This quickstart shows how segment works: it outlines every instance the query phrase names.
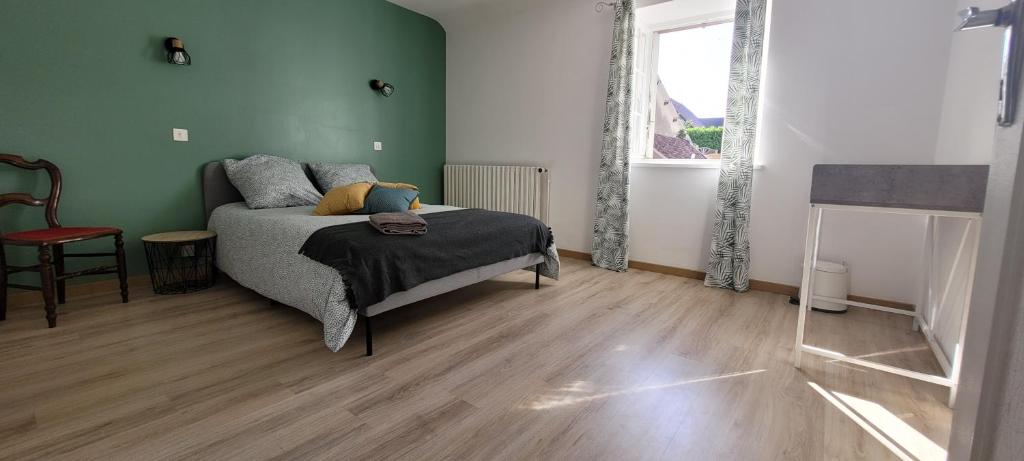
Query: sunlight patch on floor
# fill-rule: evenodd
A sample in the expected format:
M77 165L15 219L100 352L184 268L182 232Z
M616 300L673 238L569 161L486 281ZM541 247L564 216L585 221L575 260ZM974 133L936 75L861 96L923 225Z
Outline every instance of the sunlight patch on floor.
M852 356L850 358L863 359L888 355L922 351L930 349L926 346L921 346L917 347L910 347L885 351L871 353L860 355ZM846 364L844 359L826 359L826 363L831 365L843 368L856 373L866 373L871 369L868 369L858 366Z
M587 395L583 395L591 385L584 381L577 381L557 390L558 394L542 396L522 407L534 410L543 410L574 405L581 403L618 396L660 390L692 384L750 375L765 372L765 369L760 369L698 378L663 384L634 387L620 390Z
M877 403L842 393L826 390L816 383L808 382L809 386L896 455L902 460L945 460L947 456L946 450L908 424L902 419Z
M915 346L913 347L909 347L884 351L852 356L851 357L863 359L867 358L904 353L924 351L929 349L929 346ZM832 359L827 361L830 363L837 362L840 360Z

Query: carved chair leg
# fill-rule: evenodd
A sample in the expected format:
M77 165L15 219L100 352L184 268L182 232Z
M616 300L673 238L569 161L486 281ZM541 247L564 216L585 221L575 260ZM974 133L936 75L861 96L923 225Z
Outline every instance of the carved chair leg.
M65 275L64 254L64 249L62 244L60 245L54 245L53 250L55 274L59 277ZM66 300L66 287L65 280L61 279L57 279L56 284L57 304L65 304Z
M119 233L115 235L115 250L118 269L118 274L121 298L123 303L127 303L129 294L128 292L127 275L127 269L126 267L123 238L122 234Z
M49 328L55 328L57 318L54 291L54 277L50 249L48 245L41 245L39 248L39 268L41 279L41 289L43 296L45 306L46 316Z
M6 320L7 296L7 271L5 253L2 245L0 245L0 321Z

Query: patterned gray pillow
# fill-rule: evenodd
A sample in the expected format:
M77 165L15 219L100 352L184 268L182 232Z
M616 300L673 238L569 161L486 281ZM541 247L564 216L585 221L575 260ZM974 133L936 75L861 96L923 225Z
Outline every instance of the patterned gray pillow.
M255 209L316 205L323 197L309 180L302 168L301 164L292 160L274 156L259 154L240 160L227 159L222 162L230 182L237 188L250 208Z
M376 183L379 181L372 172L370 166L365 164L316 163L310 163L309 166L318 185L322 191L327 192L336 187L340 187L362 182Z

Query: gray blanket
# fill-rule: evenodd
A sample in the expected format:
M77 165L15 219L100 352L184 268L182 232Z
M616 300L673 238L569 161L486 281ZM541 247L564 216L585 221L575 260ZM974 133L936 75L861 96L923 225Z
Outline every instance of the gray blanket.
M392 294L411 289L425 282L438 279L467 270L536 253L545 254L553 241L551 229L535 218L520 214L474 209L462 209L451 211L428 214L423 217L433 232L413 239L382 235L364 224L356 223L326 227L313 233L299 251L299 253L338 270L349 289L349 302L359 308L365 308L382 301Z

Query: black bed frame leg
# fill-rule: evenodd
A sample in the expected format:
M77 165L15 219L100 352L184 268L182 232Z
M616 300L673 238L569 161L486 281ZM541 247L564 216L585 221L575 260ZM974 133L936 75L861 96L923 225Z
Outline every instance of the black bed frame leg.
M373 356L372 337L371 316L365 316L365 336L366 356Z
M535 289L539 289L540 287L540 265L538 264L536 265L535 266Z

